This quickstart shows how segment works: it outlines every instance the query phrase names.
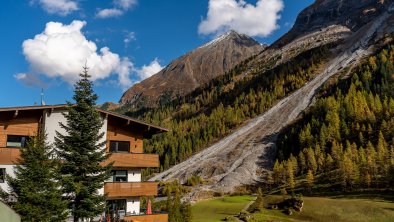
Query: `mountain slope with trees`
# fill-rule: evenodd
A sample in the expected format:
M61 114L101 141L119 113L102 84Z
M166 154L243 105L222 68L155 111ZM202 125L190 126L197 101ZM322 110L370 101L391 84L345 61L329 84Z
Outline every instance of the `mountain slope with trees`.
M389 45L375 56L370 57L354 71L352 76L348 76L332 85L328 85L314 105L306 112L302 118L282 132L278 139L278 159L275 164L273 177L276 185L285 185L293 190L296 177L302 177L306 175L307 187L312 187L313 184L328 184L332 187L340 187L346 190L352 190L364 188L391 188L394 183L394 68L394 45Z

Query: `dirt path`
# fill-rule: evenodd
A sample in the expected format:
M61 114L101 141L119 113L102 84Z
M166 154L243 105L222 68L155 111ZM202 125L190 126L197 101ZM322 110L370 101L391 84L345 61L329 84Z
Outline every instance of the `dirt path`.
M196 194L200 190L206 189L224 192L232 192L234 188L244 184L252 184L260 180L260 172L265 169L269 169L272 165L272 156L275 152L275 142L279 131L284 127L296 119L297 116L311 104L313 97L317 91L326 81L340 70L356 62L361 58L371 53L364 48L385 19L383 15L380 21L379 18L372 24L362 30L362 37L359 32L353 35L358 37L353 39L350 38L348 43L343 44L341 49L336 52L338 55L326 64L324 71L319 74L311 81L303 87L279 102L273 107L263 114L251 120L244 126L215 144L196 154L187 160L153 177L150 181L159 180L170 180L174 178L178 178L183 182L192 175L199 175L204 178L209 178L211 181L210 185L206 185L195 190Z

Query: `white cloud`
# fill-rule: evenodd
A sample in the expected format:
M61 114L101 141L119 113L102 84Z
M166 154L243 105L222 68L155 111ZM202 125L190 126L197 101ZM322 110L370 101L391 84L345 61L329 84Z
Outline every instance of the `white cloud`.
M130 42L135 41L137 40L135 32L127 32L127 33L124 39L125 47L127 48Z
M31 3L33 4L37 2L39 3L42 8L46 11L51 14L58 14L64 16L70 13L79 9L77 2L74 0L32 0Z
M123 15L124 11L120 10L121 9L112 8L110 9L104 9L99 11L96 16L99 18L104 18L115 17Z
M47 23L44 32L35 36L34 39L28 39L23 42L23 52L32 69L36 72L40 73L52 78L58 77L72 84L79 78L78 74L80 73L82 68L86 62L93 81L106 78L113 74L118 74L119 84L125 88L129 87L132 83L130 77L133 70L133 65L127 57L121 58L118 54L111 52L108 47L104 47L98 50L95 43L86 39L81 30L87 22L75 20L70 25L54 22Z
M14 78L26 85L28 86L37 87L46 88L47 86L47 84L46 84L42 81L35 75L28 73L19 73L15 75L14 74Z
M239 32L252 36L266 37L279 27L277 23L280 17L279 12L283 9L284 5L282 0L258 0L255 6L243 0L209 0L207 17L201 21L198 28L198 32L201 34L220 34L229 30L233 29Z
M116 7L121 8L125 10L127 10L131 8L136 5L138 4L137 0L114 0L114 2L113 2Z
M98 12L96 15L96 17L100 18L104 18L117 17L123 15L125 12L133 7L138 4L137 0L113 0L112 4L115 6L112 8L110 8L98 10Z
M147 78L148 78L162 70L165 67L162 67L159 63L158 59L156 58L148 65L143 65L143 67L137 71L137 72L139 76L141 81Z
M122 89L126 89L133 85L136 82L133 82L130 78L130 74L133 70L134 72L134 66L132 62L130 62L128 58L123 58L116 70L118 73L118 77L119 85L120 85L124 88Z

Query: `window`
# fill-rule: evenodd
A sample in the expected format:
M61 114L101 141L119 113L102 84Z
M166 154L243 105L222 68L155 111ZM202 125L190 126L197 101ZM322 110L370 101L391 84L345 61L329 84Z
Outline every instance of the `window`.
M5 176L6 172L5 168L0 168L0 183L4 183L5 181Z
M124 199L120 199L116 200L107 200L107 210L108 208L107 214L109 214L112 220L113 219L123 219L126 213L126 200Z
M27 144L29 140L29 137L27 136L11 135L7 135L7 147L19 147L19 148L23 147L27 147Z
M127 182L127 170L115 170L113 171L112 172L113 176L112 180L113 178L112 182Z
M130 148L130 142L128 141L110 141L110 152L129 152Z

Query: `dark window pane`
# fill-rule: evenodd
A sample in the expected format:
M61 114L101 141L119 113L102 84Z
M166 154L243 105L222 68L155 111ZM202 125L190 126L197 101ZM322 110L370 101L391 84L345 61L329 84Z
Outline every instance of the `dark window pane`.
M130 143L129 142L119 141L118 144L118 150L116 151L121 152L129 152Z
M7 147L27 147L27 144L29 140L29 137L27 136L21 136L11 135L7 135Z
M116 182L127 182L127 171L125 170L114 170L113 173L113 181Z
M115 141L110 141L110 150L109 148L110 152L116 152L117 150L116 146L117 148L117 142Z
M126 141L110 141L110 146L109 151L112 152L129 152L130 146L130 142Z
M0 183L4 183L5 181L5 168L0 168Z

